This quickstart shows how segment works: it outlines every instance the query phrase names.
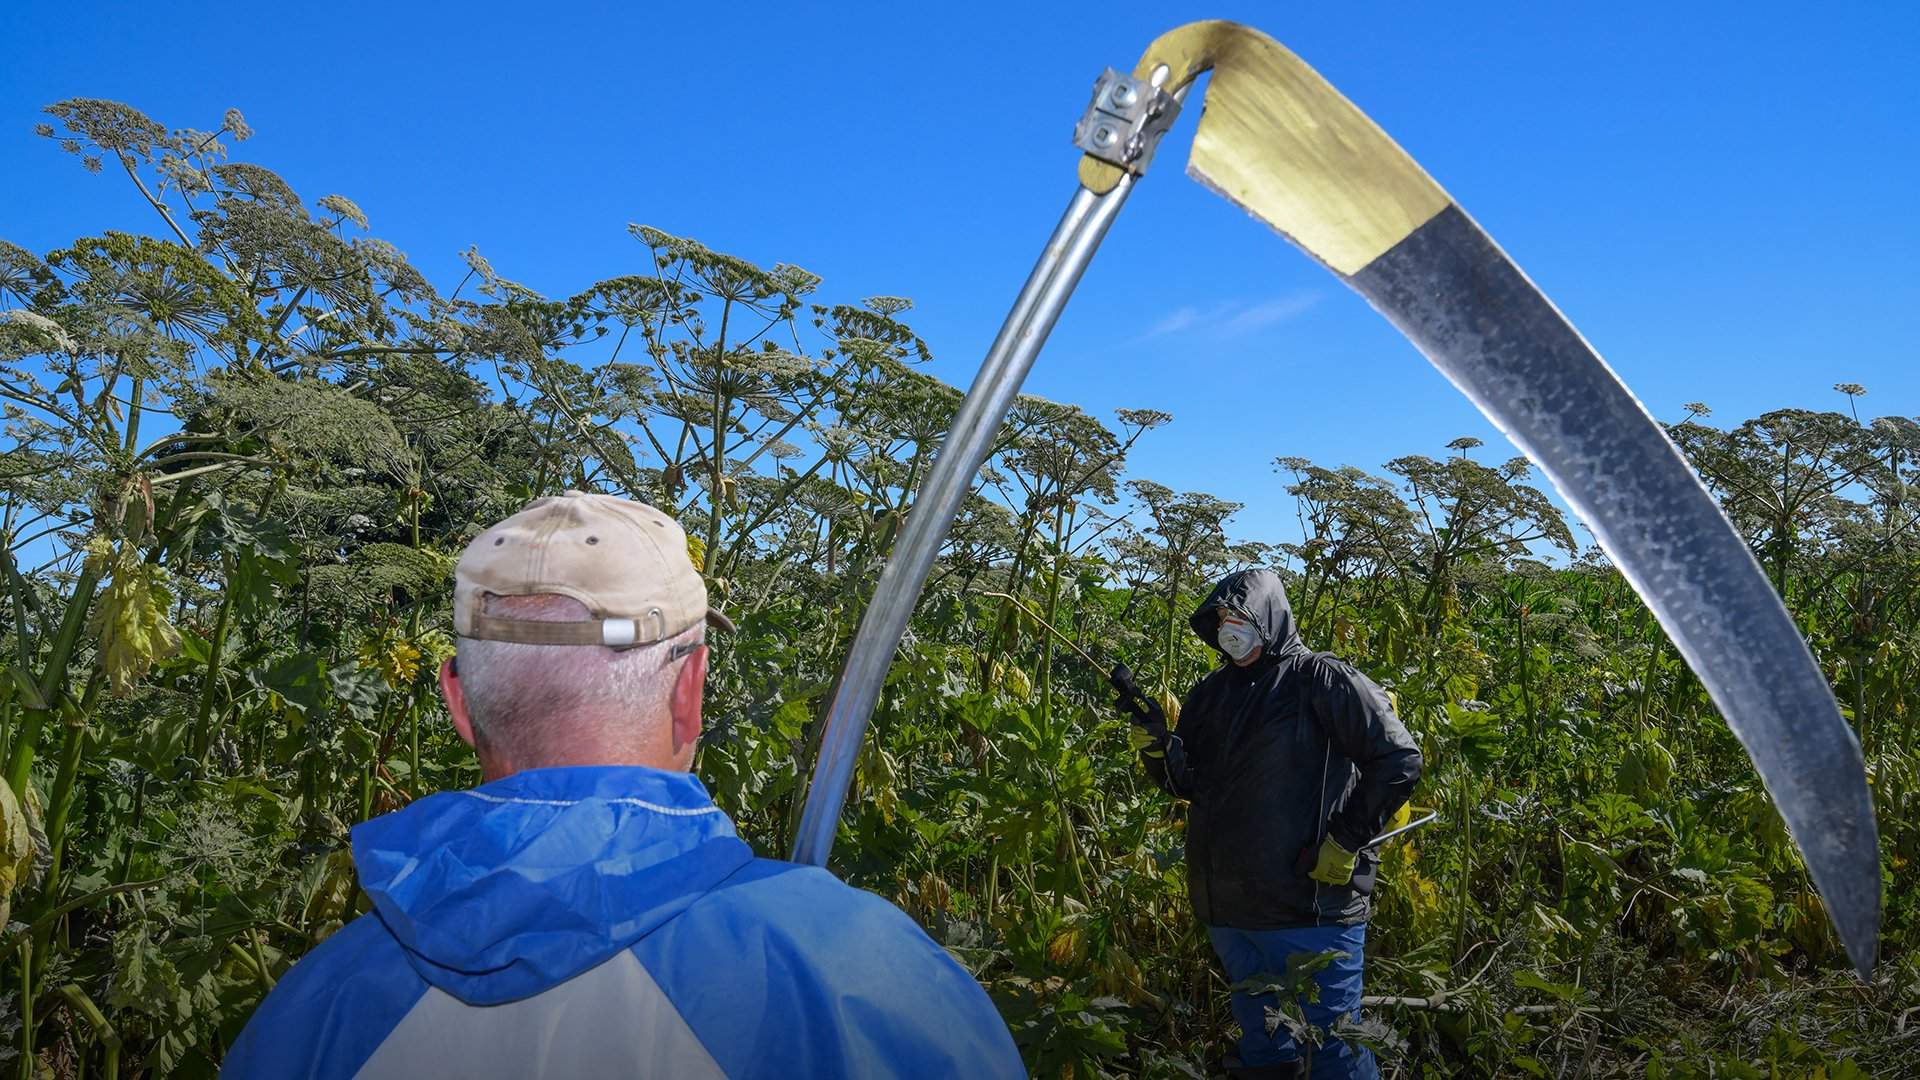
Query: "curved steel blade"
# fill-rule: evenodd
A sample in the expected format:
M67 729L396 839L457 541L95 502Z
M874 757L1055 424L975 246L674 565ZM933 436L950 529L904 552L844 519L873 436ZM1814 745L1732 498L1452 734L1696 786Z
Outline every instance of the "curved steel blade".
M1259 32L1220 21L1181 26L1152 44L1136 71L1171 68L1170 86L1183 87L1204 70L1214 71L1188 170L1196 179L1263 220L1326 265L1391 321L1548 476L1660 621L1745 747L1800 848L1855 967L1865 978L1877 953L1881 879L1877 831L1860 748L1805 642L1746 545L1664 432L1577 331L1476 224L1374 123L1295 56ZM1083 161L1082 181L1097 190L1108 171Z
M1451 205L1346 282L1390 320L1546 474L1660 621L1746 749L1787 822L1856 967L1865 977L1876 953L1881 881L1876 823L1859 746L1802 636L1745 543L1660 427L1570 324L1471 219Z

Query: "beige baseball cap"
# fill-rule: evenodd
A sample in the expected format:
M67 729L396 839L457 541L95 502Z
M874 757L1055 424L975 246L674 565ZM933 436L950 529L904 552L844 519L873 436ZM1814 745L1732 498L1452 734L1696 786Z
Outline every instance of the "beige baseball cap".
M685 632L704 619L710 625L732 631L732 622L709 605L705 582L690 560L686 533L672 517L649 505L602 494L568 491L561 495L540 498L472 540L457 562L454 613L455 632L466 638L534 644L596 645L621 648L658 642ZM590 621L556 622L506 618L486 613L487 597L556 594L576 599L596 617Z

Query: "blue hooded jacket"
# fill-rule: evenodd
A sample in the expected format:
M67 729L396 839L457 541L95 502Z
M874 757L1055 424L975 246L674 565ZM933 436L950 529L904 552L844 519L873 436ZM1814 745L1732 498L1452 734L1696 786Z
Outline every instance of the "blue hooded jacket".
M1008 1030L979 985L897 908L816 868L756 858L694 776L638 767L535 769L471 790L437 794L353 829L353 857L375 912L351 922L298 962L268 995L228 1054L222 1075L232 1078L461 1077L1024 1076Z

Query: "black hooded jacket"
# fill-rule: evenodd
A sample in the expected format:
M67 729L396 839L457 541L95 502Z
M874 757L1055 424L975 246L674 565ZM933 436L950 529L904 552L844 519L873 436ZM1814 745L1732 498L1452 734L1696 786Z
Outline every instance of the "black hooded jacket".
M1298 634L1280 577L1268 570L1248 570L1225 578L1189 620L1196 634L1215 648L1221 608L1229 609L1252 621L1264 644L1260 657L1246 668L1227 662L1200 680L1184 699L1176 733L1167 738L1163 756L1144 759L1149 773L1164 789L1191 802L1186 838L1190 898L1198 920L1210 926L1260 930L1366 921L1378 866L1376 850L1360 851L1351 885L1327 886L1306 876L1302 852L1316 852L1326 835L1351 852L1373 838L1408 797L1422 769L1422 756L1380 687L1340 659L1308 651Z

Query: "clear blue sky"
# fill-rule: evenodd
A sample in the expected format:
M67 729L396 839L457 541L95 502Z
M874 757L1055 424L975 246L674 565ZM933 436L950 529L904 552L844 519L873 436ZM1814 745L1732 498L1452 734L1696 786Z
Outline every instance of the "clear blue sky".
M345 3L281 8L277 17L225 4L114 5L12 0L0 84L0 237L40 251L107 228L154 229L150 213L112 172L93 177L31 130L43 105L72 95L118 98L173 126L214 127L226 107L240 107L258 134L236 156L280 170L306 198L345 193L443 289L460 276L459 252L475 243L502 274L556 295L642 265L627 222L652 224L760 262L792 261L824 276L826 296L909 295L941 376L964 386L1075 182L1070 130L1103 66L1129 67L1155 33L1193 17L1230 17L1265 29L1317 67L1426 166L1568 313L1659 418L1677 419L1682 402L1704 400L1727 422L1780 406L1845 407L1832 383L1863 382L1871 414L1919 414L1920 191L1920 5L1904 4L1120 4L793 4ZM1141 444L1132 473L1248 503L1234 532L1274 540L1290 533L1292 508L1268 462L1280 453L1366 468L1470 434L1485 439L1484 461L1507 457L1507 444L1389 327L1302 254L1182 176L1191 112L1115 228L1027 388L1107 416L1115 407L1160 407L1177 419Z

